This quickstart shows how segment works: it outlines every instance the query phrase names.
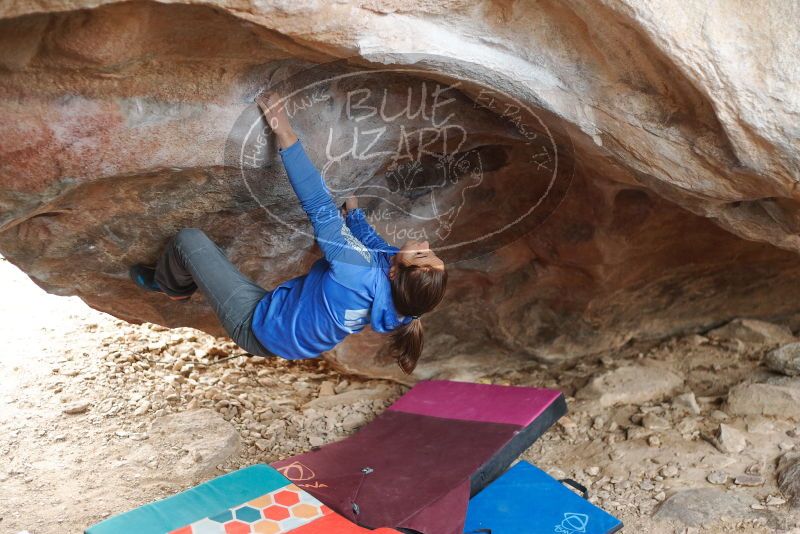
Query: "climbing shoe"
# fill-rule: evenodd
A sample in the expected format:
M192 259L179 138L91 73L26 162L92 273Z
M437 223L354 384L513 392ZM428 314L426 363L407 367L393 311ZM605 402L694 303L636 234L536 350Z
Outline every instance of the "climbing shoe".
M151 267L140 264L134 264L129 270L130 277L136 285L145 290L155 292L163 293L173 300L188 300L191 295L183 296L176 296L166 293L154 279L155 273L155 269Z

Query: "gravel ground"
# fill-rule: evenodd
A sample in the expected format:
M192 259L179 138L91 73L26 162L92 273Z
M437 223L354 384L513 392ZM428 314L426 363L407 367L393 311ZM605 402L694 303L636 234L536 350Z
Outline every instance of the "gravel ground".
M3 348L0 358L0 497L0 532L73 533L110 515L171 494L216 475L254 463L270 462L344 437L375 417L408 388L394 383L338 374L323 361L291 362L248 357L230 341L187 328L169 330L152 324L132 325L86 307L78 298L47 295L7 261L0 260L0 330ZM795 340L787 328L744 320L705 335L688 335L654 343L634 343L618 351L559 365L530 364L529 368L476 378L481 382L559 388L567 395L570 412L523 456L558 477L569 476L590 487L593 500L626 522L626 532L800 532L800 512L791 505L795 490L800 498L800 482L786 479L800 449L800 379L770 371L761 363L772 349Z

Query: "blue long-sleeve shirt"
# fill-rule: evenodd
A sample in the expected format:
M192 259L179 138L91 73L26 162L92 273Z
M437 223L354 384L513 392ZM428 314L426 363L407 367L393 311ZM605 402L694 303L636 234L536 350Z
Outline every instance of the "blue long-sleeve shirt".
M264 296L255 309L251 324L255 336L270 352L287 359L313 358L333 348L348 335L361 331L368 323L377 332L389 332L412 319L397 313L393 305L388 276L391 258L399 250L384 241L368 223L361 208L352 210L343 218L319 172L309 159L299 140L279 152L290 182L313 226L315 237L324 255L314 263L308 273L282 283Z

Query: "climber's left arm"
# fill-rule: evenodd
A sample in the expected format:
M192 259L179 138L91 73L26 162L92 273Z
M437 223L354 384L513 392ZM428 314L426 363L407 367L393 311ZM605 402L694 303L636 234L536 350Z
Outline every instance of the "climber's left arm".
M347 225L355 236L359 240L372 250L388 250L392 247L379 235L375 229L367 220L363 210L357 206L347 210L345 220Z

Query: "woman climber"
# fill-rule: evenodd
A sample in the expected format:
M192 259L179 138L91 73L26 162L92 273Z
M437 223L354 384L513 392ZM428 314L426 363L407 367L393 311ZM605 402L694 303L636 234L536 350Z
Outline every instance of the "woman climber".
M246 277L229 261L222 250L201 229L183 228L170 241L154 267L137 264L130 268L130 276L140 288L163 293L174 300L186 300L200 287L229 336L242 348L252 354L262 356L276 355L288 359L312 358L338 345L347 335L361 331L367 323L374 331L391 334L388 348L403 371L411 374L423 348L423 333L420 316L436 307L443 298L447 280L445 265L430 249L427 241L406 241L400 249L387 244L368 223L355 197L348 198L340 212L319 172L308 157L294 132L278 95L273 93L257 101L278 141L279 153L292 187L311 221L316 238L325 256L315 262L308 273L289 280L268 291Z

